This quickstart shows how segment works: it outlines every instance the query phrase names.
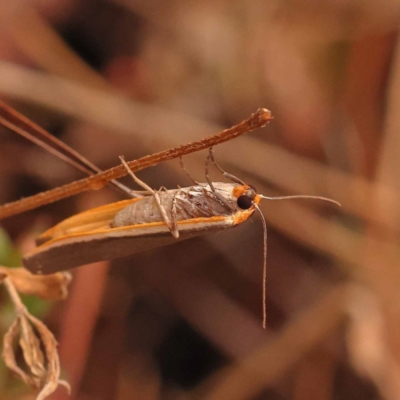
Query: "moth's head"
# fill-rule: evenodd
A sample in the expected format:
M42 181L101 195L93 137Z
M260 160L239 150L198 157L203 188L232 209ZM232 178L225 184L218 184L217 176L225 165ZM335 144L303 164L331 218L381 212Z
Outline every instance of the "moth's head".
M234 187L233 191L233 195L237 200L237 206L241 209L246 210L250 208L255 204L259 204L260 200L260 196L258 195L256 189L253 187L245 184L243 185L239 185Z

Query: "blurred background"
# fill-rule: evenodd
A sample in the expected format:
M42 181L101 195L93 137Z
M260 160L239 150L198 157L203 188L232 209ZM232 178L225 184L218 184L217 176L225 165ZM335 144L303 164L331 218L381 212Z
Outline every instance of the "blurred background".
M218 162L226 169L268 196L298 194L327 196L342 202L342 209L313 200L264 201L261 206L268 223L267 331L262 330L262 225L258 216L234 229L186 241L110 263L98 263L76 269L68 301L47 306L28 300L58 338L63 375L74 388L70 397L60 388L50 399L275 399L400 399L400 255L398 243L400 215L399 186L400 73L398 33L400 4L399 0L252 0L169 0L29 0L0 1L0 97L104 169L118 164L120 154L129 160L208 136L243 120L261 106L271 110L275 119L265 128L214 148ZM4 129L0 133L0 204L6 203L81 178L72 168ZM1 221L9 240L1 239L1 263L17 264L14 248L26 252L40 232L76 212L121 199L119 194L107 188L97 192L87 193ZM188 186L190 182L175 160L140 172L138 176L154 188ZM34 399L35 394L0 367L0 396L4 399ZM196 180L203 181L206 151L187 156L184 163ZM7 329L12 311L4 304L0 311L0 331ZM213 181L222 180L217 170L212 172Z

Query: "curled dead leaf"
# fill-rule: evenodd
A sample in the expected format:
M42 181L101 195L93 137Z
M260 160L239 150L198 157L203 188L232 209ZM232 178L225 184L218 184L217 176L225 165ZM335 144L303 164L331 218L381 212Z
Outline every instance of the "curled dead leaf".
M36 400L43 400L56 390L59 384L65 386L69 393L70 387L66 381L60 379L60 365L56 339L52 333L45 324L31 314L23 304L13 283L10 277L6 277L3 282L12 300L16 310L17 315L15 320L4 337L3 344L3 358L7 367L13 371L26 383L35 388L40 390ZM16 343L20 345L26 365L23 367L18 366L15 355Z
M34 275L24 268L8 268L0 265L0 283L2 281L1 276L4 275L9 277L12 281L18 292L30 295L34 295L46 300L61 300L66 298L68 294L68 287L72 279L71 274L66 271L56 273L48 275Z
M20 321L20 333L19 344L22 350L25 361L32 375L36 377L42 381L45 379L45 373L46 373L44 365L45 359L42 351L40 345L40 341L29 322L25 316L21 316Z

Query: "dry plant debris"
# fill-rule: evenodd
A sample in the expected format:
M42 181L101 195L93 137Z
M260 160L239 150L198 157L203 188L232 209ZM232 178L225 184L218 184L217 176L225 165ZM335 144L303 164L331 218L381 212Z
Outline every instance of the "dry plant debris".
M24 268L8 268L0 265L0 273L4 278L8 276L19 293L36 296L48 301L65 300L68 294L68 286L71 281L72 277L70 273L65 271L47 275L34 275Z
M18 291L22 293L34 294L45 299L52 300L65 298L68 284L71 280L70 274L66 272L45 276L35 277L22 268L12 269L0 266L0 278L10 296L16 312L16 318L4 336L3 343L3 358L7 367L14 372L27 384L40 391L36 400L43 400L56 390L59 385L65 386L70 393L70 385L65 381L60 379L60 365L56 339L49 329L37 318L31 315L21 300ZM25 366L19 366L16 357L16 341L22 352Z

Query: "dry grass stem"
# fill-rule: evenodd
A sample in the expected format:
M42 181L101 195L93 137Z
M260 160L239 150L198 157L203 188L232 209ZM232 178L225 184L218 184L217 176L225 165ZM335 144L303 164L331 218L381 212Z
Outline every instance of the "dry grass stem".
M349 305L350 323L347 332L347 343L352 364L361 375L365 376L375 383L380 392L385 399L400 399L400 366L397 359L391 351L388 345L387 334L385 324L386 324L380 299L374 292L363 287L357 286L349 294Z
M3 27L8 33L14 42L20 49L25 54L44 69L60 76L71 79L86 85L105 90L111 91L112 88L103 77L87 65L63 40L53 27L29 4L21 4L11 12L7 10L7 6L2 5L2 23ZM35 35L31 34L35 31ZM52 51L48 51L51 47Z
M258 350L237 366L229 367L220 373L218 382L212 391L205 399L210 400L235 400L251 398L270 385L298 362L304 355L318 344L329 334L340 326L344 321L346 314L345 301L349 286L343 285L333 289L311 309L304 312L292 321L277 338Z
M174 159L187 154L209 148L235 138L243 134L258 128L264 127L272 118L271 112L265 108L261 108L244 121L215 135L190 143L157 153L155 153L127 163L131 171L135 172L142 169L152 166L165 161ZM63 186L11 203L6 204L0 207L0 219L14 215L64 198L69 197L87 190L97 190L103 187L107 182L121 177L127 175L127 171L123 165L119 165L91 177L79 180ZM12 129L12 124L7 124L8 128ZM14 130L18 133L19 129Z

